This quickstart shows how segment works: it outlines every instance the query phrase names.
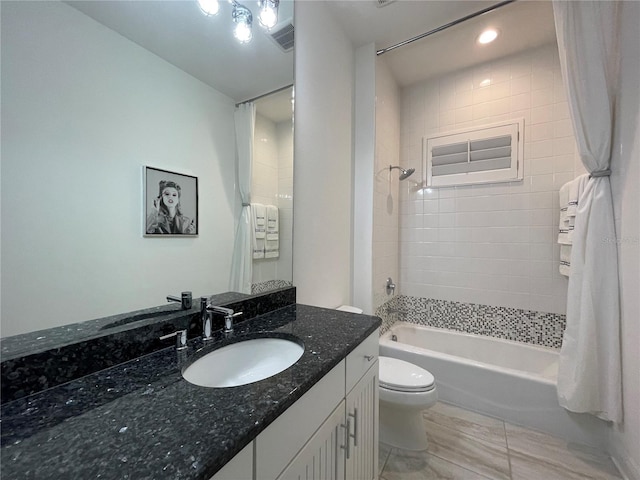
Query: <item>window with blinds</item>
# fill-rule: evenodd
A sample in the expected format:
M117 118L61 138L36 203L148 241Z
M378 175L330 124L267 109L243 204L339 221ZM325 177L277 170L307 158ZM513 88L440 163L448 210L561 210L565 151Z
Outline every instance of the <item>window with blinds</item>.
M523 179L523 143L520 139L524 124L524 119L442 134L424 139L425 184L430 187L514 181Z

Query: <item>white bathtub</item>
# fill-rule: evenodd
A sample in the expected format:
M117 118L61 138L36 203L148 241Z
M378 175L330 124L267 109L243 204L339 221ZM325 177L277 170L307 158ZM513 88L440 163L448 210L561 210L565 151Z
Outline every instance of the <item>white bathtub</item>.
M573 442L604 448L606 444L606 424L590 415L572 414L560 407L556 394L558 352L554 349L494 338L400 322L380 337L380 355L398 358L415 364L430 371L435 377L440 400L513 423L549 433ZM395 334L397 341L391 339Z

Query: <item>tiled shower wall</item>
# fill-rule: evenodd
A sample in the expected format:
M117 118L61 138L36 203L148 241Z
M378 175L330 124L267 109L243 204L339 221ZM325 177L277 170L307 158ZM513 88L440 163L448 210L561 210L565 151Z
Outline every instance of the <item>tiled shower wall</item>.
M471 186L423 189L415 182L400 182L400 291L408 297L521 309L527 311L565 314L567 279L558 273L559 249L556 242L559 213L558 192L560 186L584 171L577 156L555 43L529 51L405 88L401 94L401 164L422 173L422 138L429 134L523 117L525 122L524 181Z
M384 320L379 331L383 335L397 320L432 327L441 328L479 335L488 336L553 348L560 348L566 323L566 315L549 313L528 310L422 298L399 295L378 308L375 314Z
M275 205L279 207L279 240L280 258L253 260L253 293L259 292L290 285L292 276L292 235L293 211L292 207L293 175L293 137L292 124L290 120L277 123L257 113L254 136L254 158L252 176L252 202Z

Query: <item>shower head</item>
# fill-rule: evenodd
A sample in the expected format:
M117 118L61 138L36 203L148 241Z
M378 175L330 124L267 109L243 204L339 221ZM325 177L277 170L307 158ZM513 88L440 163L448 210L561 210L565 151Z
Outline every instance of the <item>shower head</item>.
M399 166L394 166L390 165L389 170L398 169L401 171L399 178L400 181L404 180L410 176L415 172L415 168L404 169Z

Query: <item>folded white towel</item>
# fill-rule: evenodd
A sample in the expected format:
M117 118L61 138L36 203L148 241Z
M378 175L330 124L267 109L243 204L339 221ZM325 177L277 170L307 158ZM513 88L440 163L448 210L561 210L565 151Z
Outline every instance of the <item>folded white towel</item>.
M265 254L265 258L279 258L279 216L278 207L271 205L266 205L266 231Z
M257 204L251 204L251 208L252 216L251 214L252 248L252 255L253 259L261 259L265 257L265 209L264 205L255 203ZM262 226L257 225L261 220Z
M560 188L559 193L560 219L559 224L558 243L561 245L560 250L560 261L559 270L562 275L569 276L570 270L571 244L572 246L576 214L580 199L589 179L588 175L584 174L565 184Z
M571 245L560 245L560 261L559 270L562 275L569 276L570 272Z
M254 222L253 227L255 234L256 238L260 239L264 239L266 234L266 208L263 204L257 203L251 203L251 209Z

